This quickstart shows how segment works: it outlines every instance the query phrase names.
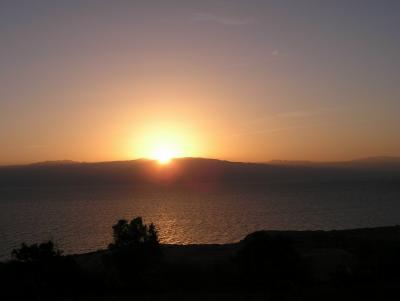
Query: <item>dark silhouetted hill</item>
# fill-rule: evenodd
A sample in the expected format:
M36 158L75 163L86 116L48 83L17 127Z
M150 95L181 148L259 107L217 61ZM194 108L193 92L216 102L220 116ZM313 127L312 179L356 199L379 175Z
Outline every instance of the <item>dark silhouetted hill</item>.
M75 164L79 164L80 162L69 160L56 160L54 161L47 161L37 162L29 164L31 166L55 166L64 165Z
M266 163L269 164L278 165L295 166L329 166L334 167L332 166L342 167L346 166L347 167L358 167L367 168L371 167L380 168L400 168L400 157L381 156L372 157L362 158L351 160L346 161L324 162L302 161L282 160L273 160Z
M199 185L199 183L235 184L259 184L264 185L286 183L303 183L307 182L320 183L377 181L395 183L400 182L400 158L378 158L358 160L344 162L324 163L297 162L293 164L289 161L275 161L271 163L253 163L233 162L213 159L197 158L180 158L173 160L169 165L161 165L154 161L142 159L138 160L91 163L82 163L70 161L54 161L25 165L0 167L0 186L49 185L113 185L117 184L134 186L159 184L164 185Z

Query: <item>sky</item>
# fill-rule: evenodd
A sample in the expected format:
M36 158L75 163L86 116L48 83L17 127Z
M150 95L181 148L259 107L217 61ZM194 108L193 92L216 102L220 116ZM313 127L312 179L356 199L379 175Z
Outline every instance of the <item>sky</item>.
M238 161L263 162L275 159L294 160L334 161L374 156L400 156L400 1L350 1L286 1L236 0L218 1L58 1L6 1L0 3L0 164L26 163L46 160L107 161L154 157L163 149L175 156L209 157Z

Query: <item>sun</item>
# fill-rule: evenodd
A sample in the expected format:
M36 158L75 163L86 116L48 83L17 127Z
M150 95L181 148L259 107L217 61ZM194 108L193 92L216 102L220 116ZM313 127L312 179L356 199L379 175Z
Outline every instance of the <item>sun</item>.
M144 126L140 128L134 133L135 137L131 140L134 144L130 148L130 149L134 148L134 155L138 158L144 158L157 161L161 165L168 165L173 159L178 158L193 156L197 153L195 151L196 149L194 141L194 134L188 132L187 128L181 125L174 125L172 122L170 123L155 124L150 126Z
M158 163L164 165L170 163L171 160L178 157L181 157L183 153L181 144L176 139L172 139L168 136L159 137L154 140L149 148L149 157L154 160L158 161Z
M158 161L158 163L162 164L163 165L170 163L170 162L174 157L178 156L178 152L175 151L169 147L165 146L160 146L154 150L152 156L152 158Z

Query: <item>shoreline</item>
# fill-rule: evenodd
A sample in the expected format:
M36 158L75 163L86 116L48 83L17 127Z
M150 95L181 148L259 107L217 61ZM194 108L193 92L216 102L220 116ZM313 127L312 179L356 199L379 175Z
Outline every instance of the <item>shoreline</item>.
M306 257L310 260L338 262L323 273L328 274L339 266L351 256L349 249L354 249L361 245L366 245L378 247L384 245L393 245L400 248L400 225L391 226L337 230L291 230L287 231L273 230L269 230L257 231L249 234L240 241L235 243L219 244L160 244L163 255L163 259L169 264L186 265L191 265L197 268L206 265L212 266L221 263L225 263L236 255L244 245L247 240L251 240L253 236L262 235L277 237L283 237L289 239L294 247L302 257ZM76 260L80 264L84 266L86 261L90 261L92 266L93 261L101 261L110 254L110 250L104 249L86 253L66 255ZM329 277L325 275L320 278Z
M318 236L319 237L328 237L333 235L348 236L359 239L362 238L367 240L386 241L400 241L400 223L399 225L373 227L369 227L344 229L320 230L261 230L250 233L243 237L240 241L229 243L202 243L198 244L194 243L188 244L166 244L162 243L160 244L163 249L208 249L225 247L234 249L239 247L242 241L247 237L252 235L252 234L260 232L273 235L282 235L294 240L294 242L301 240L309 243ZM68 253L63 256L75 257L88 256L101 253L108 252L108 249L100 249L81 253ZM0 263L7 263L12 259L6 259L4 260L0 260Z
M253 300L271 300L271 294L285 294L285 300L299 300L297 295L301 292L302 300L351 300L363 296L366 301L373 294L381 294L386 291L397 292L400 288L400 260L398 255L400 250L400 225L392 226L342 230L288 231L260 231L251 233L239 242L228 244L190 244L186 245L162 244L156 253L147 253L148 249L111 249L62 256L54 261L34 262L0 262L0 281L4 286L4 291L0 290L7 297L18 297L22 300L29 300L33 295L51 299L72 300L97 300L101 295L106 300L124 300L129 296L145 296L147 300L157 300L162 297L171 298L177 300L213 298L218 301L220 296L225 300L245 300L249 298Z

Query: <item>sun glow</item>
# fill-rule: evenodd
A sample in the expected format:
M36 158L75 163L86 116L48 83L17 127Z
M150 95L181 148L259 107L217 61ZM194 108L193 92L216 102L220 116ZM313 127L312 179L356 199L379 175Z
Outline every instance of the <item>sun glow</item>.
M156 160L161 164L168 164L173 158L178 157L178 152L170 147L166 146L158 146L153 152L151 156L151 158Z
M193 134L188 132L186 128L180 125L166 124L158 124L150 127L143 127L136 135L136 139L133 140L135 144L131 147L134 148L135 156L139 158L147 158L152 160L156 160L159 164L165 165L169 163L172 159L176 158L192 156L196 155Z

